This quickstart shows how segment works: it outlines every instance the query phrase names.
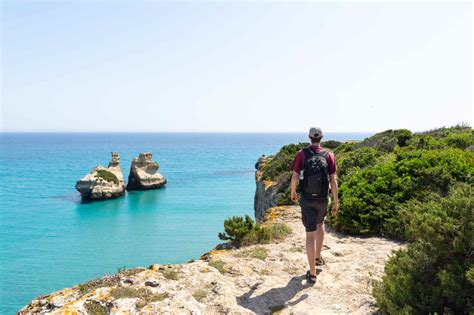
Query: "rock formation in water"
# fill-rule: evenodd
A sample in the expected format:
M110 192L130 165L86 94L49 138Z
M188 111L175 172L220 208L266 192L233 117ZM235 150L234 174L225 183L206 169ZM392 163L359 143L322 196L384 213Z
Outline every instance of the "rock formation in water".
M156 171L159 169L159 164L155 161L152 160L152 153L148 152L140 153L138 157L133 159L131 166L127 187L127 190L139 190L154 189L162 187L166 184L166 178Z
M100 200L114 198L124 195L125 187L122 171L119 164L120 158L118 152L112 152L112 158L107 168L100 166L95 167L92 171L77 182L75 187L79 192L84 200Z

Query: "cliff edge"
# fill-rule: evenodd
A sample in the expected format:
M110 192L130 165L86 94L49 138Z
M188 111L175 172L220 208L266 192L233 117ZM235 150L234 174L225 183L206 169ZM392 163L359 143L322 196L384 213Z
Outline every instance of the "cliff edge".
M263 222L285 222L293 231L285 240L277 244L256 245L228 250L214 250L202 256L200 260L184 264L170 265L153 265L146 268L138 268L121 271L115 274L36 298L21 310L19 314L41 313L64 314L124 314L222 314L246 314L251 313L268 314L279 310L282 314L338 313L367 314L376 310L371 292L373 281L381 277L385 263L391 251L401 246L396 242L377 237L369 238L348 237L328 230L323 251L327 264L320 268L317 283L313 286L308 285L304 279L307 266L304 244L304 229L301 223L299 207L292 206L270 208L266 212Z

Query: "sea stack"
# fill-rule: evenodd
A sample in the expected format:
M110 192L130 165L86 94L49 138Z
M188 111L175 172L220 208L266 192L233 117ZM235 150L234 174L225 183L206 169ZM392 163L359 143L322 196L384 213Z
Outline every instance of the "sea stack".
M128 180L127 190L139 190L154 189L162 187L166 184L166 179L159 173L157 171L159 168L159 164L155 161L152 160L152 153L148 152L140 153L138 157L133 159Z
M125 186L122 171L119 164L120 158L119 154L116 152L112 152L112 158L107 168L100 166L95 167L92 171L77 182L75 187L79 192L83 200L101 200L115 198L123 195L125 191Z

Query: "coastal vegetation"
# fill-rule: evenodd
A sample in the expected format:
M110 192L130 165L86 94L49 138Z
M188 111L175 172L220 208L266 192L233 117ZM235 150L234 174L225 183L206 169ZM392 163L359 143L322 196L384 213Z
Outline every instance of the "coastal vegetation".
M141 288L137 289L129 287L119 286L114 288L110 292L110 296L115 299L128 298L138 298L139 300L136 305L137 309L140 309L149 303L163 300L169 296L167 292L158 293L154 293L149 290L145 288Z
M119 184L119 180L116 175L109 171L101 169L96 171L96 176L108 182L112 182L116 184Z
M246 257L255 258L259 259L263 261L267 258L268 254L268 249L264 247L258 247L258 246L250 249L246 249L241 252L238 256L239 257Z
M292 233L292 231L290 227L283 223L256 224L247 214L245 217L238 216L234 216L225 220L224 223L224 232L219 232L218 237L222 240L228 240L234 247L247 246L257 244L266 244L272 242L277 242L283 240L288 235Z
M209 266L213 267L218 270L221 274L224 274L225 272L225 263L220 259L212 259L208 262Z
M405 226L405 237L413 241L405 250L399 250L390 258L385 267L385 275L382 281L375 286L374 295L382 310L390 314L418 314L422 313L439 314L451 313L458 314L474 312L474 260L473 256L474 240L474 200L472 194L472 187L465 184L460 184L452 188L448 196L431 195L429 201L423 202L414 199L401 207L399 211Z
M86 294L98 288L103 287L109 287L118 285L120 282L120 277L125 276L129 277L134 275L144 270L144 268L139 268L127 269L123 268L119 268L116 273L111 275L107 275L101 278L92 280L78 285L79 292L82 294Z
M84 307L88 314L103 315L109 314L108 313L107 307L96 301L87 301L84 303Z
M206 290L200 289L198 289L194 291L192 295L198 302L200 302L205 299L208 293Z
M178 272L176 270L172 269L164 269L162 272L164 277L167 279L174 280L178 280Z
M356 235L381 236L409 242L406 248L398 251L390 258L386 266L386 276L375 286L374 294L382 312L391 314L444 313L457 313L474 312L474 231L472 194L474 167L474 134L472 128L466 125L459 125L449 128L440 128L420 133L414 133L405 129L384 131L359 142L342 142L333 141L323 142L322 146L332 150L338 163L339 201L340 210L337 218L329 215L328 223L338 231ZM262 167L262 178L273 183L281 194L277 204L293 204L289 198L289 178L291 174L291 164L296 153L307 144L301 143L285 146Z

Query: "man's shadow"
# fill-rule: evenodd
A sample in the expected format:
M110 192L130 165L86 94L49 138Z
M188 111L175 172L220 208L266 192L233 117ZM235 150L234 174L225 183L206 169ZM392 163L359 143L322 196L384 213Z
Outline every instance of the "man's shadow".
M237 303L241 306L250 310L258 314L270 314L275 311L282 309L287 305L295 305L308 297L308 294L301 295L296 301L289 302L299 291L311 287L306 281L302 283L303 279L305 279L305 275L292 277L285 287L273 288L257 296L251 297L261 283L254 284L249 291L240 296L236 297Z

